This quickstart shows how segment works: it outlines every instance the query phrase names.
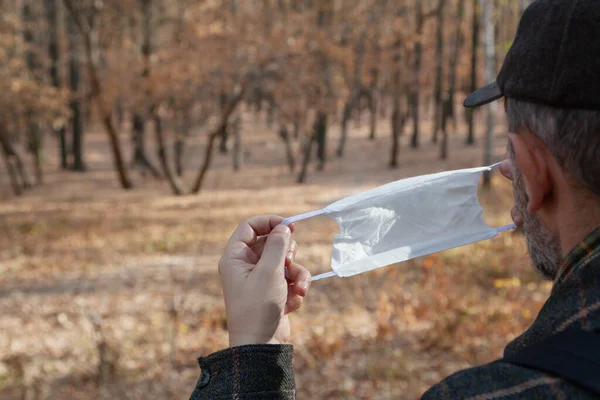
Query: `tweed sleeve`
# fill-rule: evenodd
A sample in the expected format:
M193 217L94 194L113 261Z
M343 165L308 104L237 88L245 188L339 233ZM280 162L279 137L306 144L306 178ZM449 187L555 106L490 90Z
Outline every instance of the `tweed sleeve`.
M249 399L270 399L293 400L295 396L295 383L293 369L293 345L249 345L227 349L198 359L201 371L200 377L192 394L190 400Z
M496 362L489 364L464 370L452 375L430 389L422 396L421 400L523 400L546 399L568 399L589 400L597 398L594 394L560 379L537 371L514 365L501 362Z

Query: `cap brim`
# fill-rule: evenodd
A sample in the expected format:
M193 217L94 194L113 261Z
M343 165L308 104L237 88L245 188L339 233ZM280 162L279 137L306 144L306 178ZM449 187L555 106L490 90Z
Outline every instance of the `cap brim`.
M503 95L497 83L493 82L475 91L469 95L467 97L463 103L464 107L471 108L481 106L490 103L503 97Z

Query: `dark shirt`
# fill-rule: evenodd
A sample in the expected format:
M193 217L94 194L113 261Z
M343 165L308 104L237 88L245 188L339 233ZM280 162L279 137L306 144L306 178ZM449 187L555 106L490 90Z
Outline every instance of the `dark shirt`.
M292 358L293 346L255 345L227 349L199 359L201 376L191 397L192 400L221 399L295 399L295 391ZM506 347L504 353L506 357L522 349L568 328L575 328L589 331L600 330L600 228L598 228L571 251L564 261L550 296L531 327ZM596 395L569 382L535 370L500 362L496 362L455 373L430 389L423 395L422 400L462 400L525 399L529 400L554 398L559 399L597 399Z

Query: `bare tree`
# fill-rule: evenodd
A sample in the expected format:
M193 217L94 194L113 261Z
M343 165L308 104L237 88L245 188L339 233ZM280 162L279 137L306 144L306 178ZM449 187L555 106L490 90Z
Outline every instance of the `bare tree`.
M448 76L448 85L447 96L443 102L442 119L442 141L440 151L440 159L446 159L448 155L448 120L452 119L456 128L456 119L455 115L454 104L456 85L456 73L460 49L462 45L462 31L461 27L464 14L465 0L458 0L455 22L456 29L455 31L452 55L451 54Z
M480 23L479 0L473 0L472 3L472 27L471 31L472 35L471 45L471 63L470 86L470 91L476 91L478 84L477 72L478 66L479 36L480 34ZM468 145L473 145L475 141L474 113L474 109L471 109L466 112L468 127L468 135L465 143Z
M48 23L48 53L50 60L50 65L49 72L53 86L59 88L62 86L60 78L61 73L59 66L61 65L59 47L59 31L61 26L58 9L61 3L51 0L45 0L45 6ZM55 134L59 137L59 147L60 165L62 169L68 169L68 151L66 135L66 128L64 125L55 130Z
M294 173L296 163L294 155L291 144L291 140L287 126L283 123L281 123L278 132L279 136L284 143L286 152L286 157L290 171L290 172Z
M485 43L486 53L485 74L486 82L491 82L494 80L495 72L495 51L494 24L492 16L492 0L482 0L483 14L483 18L485 29ZM487 122L486 141L484 155L484 165L492 165L492 139L494 127L494 118L493 116L494 106L491 102L487 107L488 111ZM490 186L491 182L491 171L485 171L484 176L484 186Z
M352 85L348 99L344 105L342 119L340 140L337 151L337 157L343 157L344 149L347 138L347 126L353 112L356 108L360 100L362 89L361 77L366 48L365 42L366 38L365 32L361 33L357 43L354 49L354 75L352 81Z
M152 94L149 86L150 68L150 58L152 54L152 35L153 29L151 21L152 15L152 1L142 0L138 0L142 16L141 29L142 33L141 50L143 61L142 71L140 75L142 84L146 87L144 98L136 106L132 115L132 135L133 153L131 165L139 168L144 175L147 170L155 178L160 178L161 174L149 159L146 150L146 118L149 117L156 120L153 115L149 115L151 106L147 104ZM162 127L156 131L160 131L162 136Z
M389 165L390 168L397 168L399 164L398 159L398 155L400 148L400 137L404 129L405 124L408 117L408 113L401 98L401 93L406 91L406 87L402 83L402 50L402 42L400 38L397 38L394 45L393 50L394 71L393 74L393 110L391 122L392 128L392 138L391 155Z
M165 139L162 124L162 120L156 108L152 106L150 113L154 121L155 129L155 134L158 147L158 154L161 165L173 192L176 195L183 195L185 191L182 183L171 168L168 161Z
M76 35L76 28L73 15L69 15L68 20L69 56L69 86L72 94L70 105L72 117L71 122L72 139L71 152L73 156L72 170L82 172L86 170L83 147L84 127L82 106L83 100L80 88L81 78L81 73L80 50L79 41Z
M233 120L231 124L231 131L233 135L232 161L232 166L234 171L238 171L241 166L241 153L242 149L241 134L241 119L238 114Z
M97 45L96 40L97 34L95 24L101 2L94 2L90 5L85 2L88 7L84 10L81 3L77 3L73 0L63 0L73 19L77 28L83 39L86 61L87 60L89 84L99 112L100 118L109 137L115 166L121 186L126 189L131 189L133 185L129 177L123 157L118 133L112 117L112 106L105 104L102 85L98 72L98 66Z
M31 187L31 183L28 176L23 160L12 144L9 138L6 130L2 124L0 124L0 145L5 163L6 168L8 172L12 188L15 195L21 195L24 189Z
M379 35L377 34L373 40L374 64L370 71L371 79L369 86L369 94L370 126L370 130L369 139L374 141L376 136L377 120L378 92L378 87L380 75L381 49L379 42Z
M423 9L423 0L415 0L416 26L414 52L413 74L414 74L411 94L411 116L413 120L413 132L411 140L411 148L419 148L420 118L420 96L421 90L420 83L422 64L423 42L423 34L424 26L427 20L428 19L436 15L436 10L425 13Z
M300 172L297 179L297 183L305 183L306 181L307 174L312 152L313 146L316 139L316 135L315 128L316 130L316 125L312 127L312 132L307 136L304 144L303 153L303 158Z
M191 193L196 194L201 190L205 177L210 167L212 159L215 142L217 138L221 136L228 127L230 117L237 107L245 94L248 84L244 82L225 107L221 115L219 123L215 129L208 134L208 142L205 151L204 161L199 171L192 188Z
M436 9L437 27L436 63L436 73L434 93L434 126L432 138L432 143L437 143L438 137L438 133L441 128L443 116L443 103L442 92L443 88L444 40L445 15L444 10L446 2L445 0L438 0Z
M34 161L34 169L37 184L43 183L42 158L42 130L38 122L36 121L33 108L28 108L25 113L25 117L27 125L27 143L28 151L32 154ZM26 47L25 55L27 67L34 80L39 80L40 78L37 70L39 62L35 51L34 34L34 30L35 19L30 3L26 0L22 6L23 36Z

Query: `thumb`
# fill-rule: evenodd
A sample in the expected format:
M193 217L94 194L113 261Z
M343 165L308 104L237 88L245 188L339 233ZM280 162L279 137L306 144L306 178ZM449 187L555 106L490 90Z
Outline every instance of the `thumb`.
M283 277L284 271L285 258L288 250L291 239L291 232L288 226L284 225L277 225L271 232L268 237L260 260L255 269L260 273L274 272L280 270L282 278Z

